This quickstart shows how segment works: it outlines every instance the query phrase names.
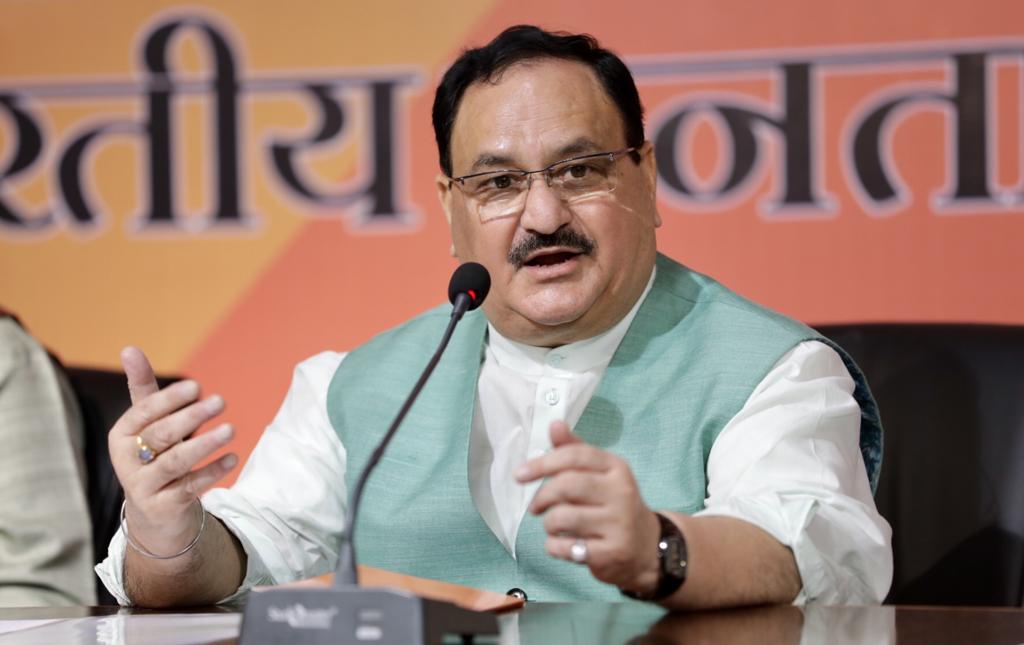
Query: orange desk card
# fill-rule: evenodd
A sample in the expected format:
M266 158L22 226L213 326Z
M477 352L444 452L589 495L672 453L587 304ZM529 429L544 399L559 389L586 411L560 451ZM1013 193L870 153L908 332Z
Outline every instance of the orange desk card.
M412 576L367 566L359 565L360 585L368 588L379 587L402 589L420 597L449 602L465 609L481 612L503 613L521 608L525 601L514 597L446 582ZM325 587L334 583L334 573L274 587L255 587L256 592L272 588L289 587Z

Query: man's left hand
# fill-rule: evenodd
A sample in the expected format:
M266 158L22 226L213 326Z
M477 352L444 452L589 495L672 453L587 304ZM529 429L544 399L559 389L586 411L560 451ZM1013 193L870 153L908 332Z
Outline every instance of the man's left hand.
M520 484L549 477L533 499L529 509L535 515L545 514L544 525L547 534L546 549L553 556L572 561L572 547L581 539L585 541L587 565L595 578L631 591L646 592L654 589L658 578L657 543L659 535L659 523L653 511L644 504L630 466L620 457L588 444L573 434L566 423L558 420L550 425L552 450L544 456L528 461L515 472Z

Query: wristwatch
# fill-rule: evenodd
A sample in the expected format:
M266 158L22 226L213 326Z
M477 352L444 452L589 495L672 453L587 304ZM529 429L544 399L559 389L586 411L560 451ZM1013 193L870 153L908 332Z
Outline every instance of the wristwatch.
M658 544L659 577L655 589L650 593L640 593L624 590L620 590L623 595L633 599L649 601L658 601L669 597L681 587L687 577L688 561L686 543L683 535L676 524L661 514L656 513L660 526L660 534Z

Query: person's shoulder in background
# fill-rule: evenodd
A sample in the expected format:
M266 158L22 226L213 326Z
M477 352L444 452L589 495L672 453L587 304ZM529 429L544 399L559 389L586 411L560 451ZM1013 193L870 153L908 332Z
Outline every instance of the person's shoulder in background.
M0 454L0 607L78 605L95 604L95 585L92 572L93 548L82 458L83 429L75 398L62 373L56 367L45 349L10 316L0 311L0 444L4 447Z

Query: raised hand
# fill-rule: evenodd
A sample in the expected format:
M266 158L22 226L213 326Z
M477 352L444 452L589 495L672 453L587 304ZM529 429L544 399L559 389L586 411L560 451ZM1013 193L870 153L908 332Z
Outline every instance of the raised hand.
M201 425L219 415L225 408L223 399L216 395L200 400L200 386L193 380L180 381L160 391L149 362L140 349L129 347L122 351L121 359L128 381L133 406L117 421L107 437L113 467L125 491L126 511L132 540L151 554L172 556L187 547L199 533L203 519L197 499L199 494L225 476L237 463L237 456L229 453L200 468L196 465L229 442L233 436L233 428L226 423L202 435L192 436Z
M659 523L654 513L643 501L630 467L618 456L588 444L572 433L566 423L557 420L550 428L553 449L545 455L525 463L515 475L523 483L543 478L549 478L536 494L528 510L536 515L544 514L544 526L547 533L546 549L553 556L587 565L597 579L633 591L649 591L656 585L658 573L656 547L659 534Z

